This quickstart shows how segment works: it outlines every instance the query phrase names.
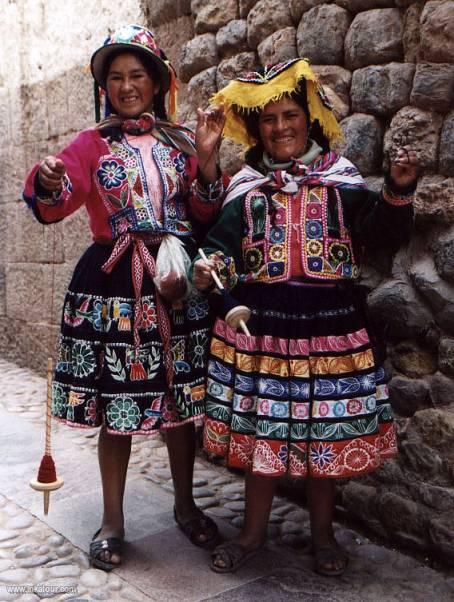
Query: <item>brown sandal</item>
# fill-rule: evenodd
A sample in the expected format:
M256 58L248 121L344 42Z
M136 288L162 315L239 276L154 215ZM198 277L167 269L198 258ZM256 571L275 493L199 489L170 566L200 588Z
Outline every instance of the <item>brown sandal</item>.
M210 567L214 572L221 573L233 573L245 563L249 559L259 552L262 547L262 545L253 550L247 551L243 545L233 541L228 541L216 547L211 556L212 559ZM216 564L216 560L221 560L225 566L219 566Z

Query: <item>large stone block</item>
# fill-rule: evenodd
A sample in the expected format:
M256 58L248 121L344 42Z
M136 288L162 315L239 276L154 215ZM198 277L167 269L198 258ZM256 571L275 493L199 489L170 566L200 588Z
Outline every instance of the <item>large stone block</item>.
M356 15L345 38L345 65L352 70L373 64L381 64L393 61L402 62L403 54L402 38L403 34L403 20L399 10L392 8L365 11Z
M286 61L297 57L296 38L296 31L294 27L288 27L277 31L269 36L259 44L257 50L260 62L264 66Z
M80 65L66 72L68 95L68 108L69 120L68 129L77 132L86 128L94 126L95 120L94 95L93 88L93 80L91 74Z
M166 55L175 69L178 76L180 73L180 67L181 49L186 43L194 37L194 21L192 16L181 16L175 20L161 25L155 29L155 34L159 44L165 51ZM181 88L181 80L179 92L181 98L184 94L185 89L184 84Z
M306 57L314 64L335 64L342 65L344 61L344 39L351 24L351 16L346 10L334 5L323 4L315 7L303 14L297 30L297 46L299 56Z
M239 17L237 0L224 0L221 4L216 0L192 0L191 5L192 11L195 16L195 32L198 34L210 32L215 32L221 27L225 26L231 21Z
M257 60L254 52L242 52L231 58L221 61L218 67L217 74L217 88L220 89L229 83L232 79L249 71L255 68Z
M412 378L406 378L402 376L395 376L389 384L389 390L391 403L394 411L400 416L408 417L413 416L416 411L431 407L431 401L429 395L429 386L425 380Z
M68 81L65 73L48 82L46 86L47 90L47 105L49 129L49 136L54 137L60 135L65 134L71 126L73 116L68 113L68 89L67 87ZM72 89L69 93L72 94Z
M3 144L7 144L10 143L11 136L10 113L10 99L8 90L0 85L0 138Z
M248 50L247 39L247 22L243 19L236 19L219 29L216 35L216 42L219 54L223 58L229 58L240 52L246 51Z
M220 163L222 171L224 171L232 175L238 172L242 167L244 160L244 150L242 146L237 144L230 140L224 139L221 144L220 153Z
M376 65L359 69L354 71L352 80L351 93L352 110L355 112L368 113L379 116L392 115L409 103L415 66L408 63L391 63L387 65Z
M303 14L312 8L326 3L326 0L290 0L289 4L290 12L293 21L297 26Z
M435 113L408 106L403 108L395 114L385 135L384 142L384 148L385 156L394 157L397 150L400 146L410 145L417 153L420 165L423 170L436 170L438 161L438 150L443 117Z
M274 32L278 30L292 25L292 20L290 14L288 0L259 0L250 11L247 17L248 33L248 44L251 49L256 49L259 43Z
M210 33L206 33L195 37L184 45L181 52L180 61L180 79L187 83L195 75L201 71L217 65L219 61L216 43L216 38L214 34Z
M26 171L25 168L25 148L23 145L19 146L10 144L5 144L0 147L0 175L2 180L1 191L1 195L4 200L8 202L17 200L21 198L24 180Z
M181 107L181 116L184 121L190 121L196 118L197 107L206 108L212 95L216 92L216 79L217 67L212 67L203 71L191 78L187 87L187 91L184 106Z
M431 312L424 306L411 285L406 281L392 279L381 284L368 295L368 308L375 322L380 325L386 325L387 331L390 337L395 337L399 339L416 338L423 336L428 326L433 320Z
M322 85L327 86L336 93L336 94L346 105L350 105L350 89L352 78L351 72L337 65L312 65L312 67Z
M38 222L31 211L23 202L8 204L6 214L9 227L6 236L6 255L10 263L49 263L53 260L60 263L63 259L63 243L61 235L61 225L44 225Z
M454 206L452 200L454 197L454 178L450 178L440 175L420 177L417 188L414 206L416 211L416 223L420 228L425 228L429 225L438 225L445 226L449 224L454 224Z
M39 322L48 321L50 315L52 282L51 274L52 270L50 265L35 264L31 265L23 263L19 264L8 264L6 270L6 296L7 314L10 319L26 322L30 321Z
M421 347L414 341L407 340L399 343L392 348L390 356L394 367L402 374L408 378L417 379L433 374L437 371L437 358L436 353L433 353Z
M64 257L65 262L71 262L78 259L89 245L93 242L88 220L88 216L84 207L82 207L58 225L62 241ZM57 262L61 261L57 257Z
M434 0L426 3L421 15L421 48L422 58L427 61L434 62L442 62L450 63L454 54L454 29L453 25L454 5L454 0L444 0L440 1Z
M335 4L336 4L348 10L353 13L358 13L363 11L367 11L373 9L395 7L395 0L335 0Z
M434 313L435 322L445 333L454 335L454 285L447 282L440 277L432 257L424 257L412 265L410 269L410 274L415 287L422 296L429 304ZM441 273L443 273L444 267L441 253L438 258ZM442 245L438 243L438 249L442 249ZM454 241L450 240L451 243L454 248Z
M454 338L450 337L444 337L440 340L439 353L439 365L441 372L451 377L454 377Z
M442 126L440 142L439 169L440 173L447 176L454 176L454 111L451 111L445 118Z
M22 123L22 136L24 141L46 140L49 135L49 129L47 103L47 82L39 82L34 84L23 84L21 87Z
M341 152L351 161L355 164L363 175L367 175L379 172L382 159L383 127L379 120L371 115L361 114L355 114L348 117L341 122L341 127L345 137L345 141L341 146Z
M454 283L454 228L452 227L446 231L444 235L438 237L434 244L434 256L436 268L441 277L451 283Z
M444 113L451 109L454 105L454 65L445 63L421 63L417 65L411 95L411 104L425 110L430 110Z
M423 4L415 3L409 6L404 15L404 28L403 37L404 57L404 61L416 63L418 60L420 52L420 18L423 8Z
M259 0L239 0L239 16L241 19L245 19L250 11L257 2Z
M441 409L448 406L453 406L454 402L454 379L450 378L442 373L438 372L430 379L430 395L433 406Z
M451 510L444 516L440 518L434 518L430 521L429 534L431 545L431 549L438 559L445 563L447 563L451 566L454 566L454 530L452 520L452 506Z
M172 3L167 0L146 0L145 5L145 10L149 17L151 22L152 28L156 28L158 26L172 22L179 17L191 14L191 0L172 0Z

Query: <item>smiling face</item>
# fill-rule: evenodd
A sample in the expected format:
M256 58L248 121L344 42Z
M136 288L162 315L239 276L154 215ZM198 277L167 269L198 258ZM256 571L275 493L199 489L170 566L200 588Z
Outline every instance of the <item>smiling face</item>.
M282 98L281 100L267 104L260 114L258 125L260 138L267 153L274 161L280 163L289 161L293 158L300 156L303 152L307 142L308 126L306 114L303 108L294 100L290 98Z
M116 113L123 117L130 118L138 117L142 112L151 112L153 109L153 100L156 93L159 92L159 84L154 81L139 58L133 53L124 53L115 57L110 66L106 80L106 87L110 102Z

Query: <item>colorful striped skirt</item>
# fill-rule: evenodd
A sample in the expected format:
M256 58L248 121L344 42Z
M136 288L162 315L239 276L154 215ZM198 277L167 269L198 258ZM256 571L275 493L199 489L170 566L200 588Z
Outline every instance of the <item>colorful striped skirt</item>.
M344 477L363 474L376 469L383 458L395 456L397 449L384 368L375 362L362 302L356 297L354 287L344 287L331 283L314 285L281 283L277 284L241 284L232 292L238 301L252 309L252 315L248 323L251 337L233 330L220 318L215 323L209 356L204 444L207 451L226 457L229 466L250 469L254 473L269 476L291 475L297 477Z
M131 262L133 249L129 247L120 258L109 275L100 269L112 253L112 247L95 243L90 246L79 261L65 297L52 397L52 414L72 426L91 427L105 424L109 432L115 434L151 434L161 428L177 426L203 417L205 410L205 384L208 348L212 320L208 300L196 292L177 307L166 305L165 310L169 319L169 341L168 346L173 372L173 383L170 391L162 332L154 282L145 271L139 299L134 289ZM134 339L134 320L138 322L139 347ZM149 252L153 257L158 249L150 247Z

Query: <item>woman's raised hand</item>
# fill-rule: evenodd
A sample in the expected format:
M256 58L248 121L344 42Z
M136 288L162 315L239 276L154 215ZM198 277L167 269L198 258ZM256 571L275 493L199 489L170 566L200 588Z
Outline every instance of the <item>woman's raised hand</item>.
M65 174L66 169L62 160L53 156L47 156L41 161L38 174L39 180L44 189L50 192L61 192L63 185L62 179Z
M218 107L210 107L205 110L197 108L196 146L199 168L204 178L208 182L215 182L218 176L217 167L217 149L219 145L225 121L224 109L223 105Z
M398 188L406 188L416 183L420 170L419 160L415 151L409 146L405 146L398 149L397 153L391 164L390 173L391 180Z

